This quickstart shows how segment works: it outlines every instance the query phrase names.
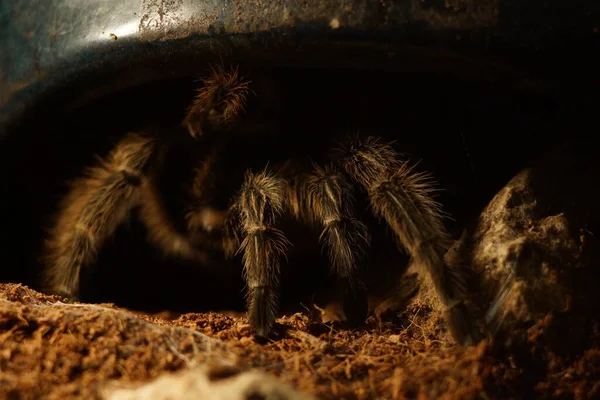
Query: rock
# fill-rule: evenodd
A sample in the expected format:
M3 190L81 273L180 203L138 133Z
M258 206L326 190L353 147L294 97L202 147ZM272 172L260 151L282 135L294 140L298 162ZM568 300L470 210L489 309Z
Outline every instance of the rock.
M533 326L550 317L556 322L559 317L564 323L562 329L568 329L571 336L550 346L555 350L565 346L566 341L583 340L592 318L598 313L600 276L598 265L600 259L594 232L599 220L597 176L598 164L592 152L581 143L575 143L549 154L532 167L521 171L494 197L483 211L473 227L465 232L446 257L451 265L470 265L478 277L478 285L472 298L472 312L481 318L492 336L508 344L531 339ZM561 330L555 326L553 330L557 333Z
M286 400L310 400L315 398L308 395L299 393L270 375L257 371L240 372L233 366L220 365L211 367L203 366L197 367L171 374L164 374L152 381L141 385L114 383L107 384L101 391L102 398L106 400L132 400L136 399L157 400L180 399L178 400L197 399L228 400L252 400L263 399Z

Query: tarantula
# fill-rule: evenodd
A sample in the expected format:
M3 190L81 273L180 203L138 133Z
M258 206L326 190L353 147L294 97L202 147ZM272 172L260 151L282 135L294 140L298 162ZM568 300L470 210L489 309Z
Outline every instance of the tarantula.
M251 82L241 76L237 69L216 68L203 82L176 133L130 133L120 140L109 154L72 183L70 190L61 203L44 248L44 273L45 291L75 299L79 297L80 270L94 262L103 244L135 208L147 229L149 240L169 255L204 262L209 257L204 250L208 247L221 251L230 258L241 253L246 284L248 319L258 335L268 335L273 328L277 309L280 266L291 244L281 226L281 221L286 217L298 223L319 227L321 241L327 250L331 270L350 297L361 287L356 273L364 261L369 242L369 230L359 217L355 197L358 192L366 194L374 216L384 221L394 234L398 245L429 272L437 294L447 310L446 314L452 334L459 343L466 345L474 343L478 336L462 302L461 280L443 261L450 242L444 226L442 209L432 196L435 187L429 174L418 171L396 153L390 143L374 136L348 135L326 147L300 139L286 145L281 143L278 152L262 151L251 164L244 165L243 182L235 189L227 189L225 180L216 181L215 171L232 158L231 149L244 147L243 139L253 143L266 137L270 140L281 138L278 125L275 130L251 119L247 107L256 96ZM192 154L191 183L187 192L184 229L178 229L163 207L168 199L160 183L161 170L168 167L169 155L183 149ZM178 147L173 137L185 136L190 142Z

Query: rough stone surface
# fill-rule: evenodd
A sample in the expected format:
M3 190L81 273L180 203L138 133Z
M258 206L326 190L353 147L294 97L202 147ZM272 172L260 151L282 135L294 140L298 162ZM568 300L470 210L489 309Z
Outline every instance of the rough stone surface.
M473 227L467 230L447 255L452 265L471 265L478 280L478 287L474 287L473 309L487 326L489 333L504 345L526 341L537 324L550 318L558 325L548 331L566 336L552 344L549 350L566 353L580 347L588 333L597 327L599 311L600 260L596 235L600 213L596 181L597 163L589 151L574 145L557 150L515 176L488 204Z

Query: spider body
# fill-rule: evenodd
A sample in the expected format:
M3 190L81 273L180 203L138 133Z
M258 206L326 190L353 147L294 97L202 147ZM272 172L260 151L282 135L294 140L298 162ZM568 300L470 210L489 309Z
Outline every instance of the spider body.
M442 304L448 308L447 316L453 336L462 344L471 344L478 338L462 303L461 280L445 265L443 257L451 242L444 229L442 208L432 197L435 187L430 175L417 171L396 152L391 144L375 136L354 134L314 141L301 133L287 135L281 132L282 127L257 104L249 82L240 77L237 70L216 69L204 82L187 113L180 130L166 134L130 133L117 143L111 153L74 182L61 204L46 244L44 255L46 291L75 298L79 295L79 270L93 262L103 243L135 207L147 228L149 240L167 255L205 262L213 251L230 257L241 256L246 284L248 317L257 334L268 335L273 326L278 305L279 276L287 255L299 243L292 243L287 227L299 224L307 226L319 237L332 274L338 281L346 305L359 320L367 313L360 275L367 272L372 252L371 233L372 221L382 220L392 233L399 250L404 250L429 273ZM163 178L168 168L181 169L177 173L187 185L183 199L169 195L178 183ZM167 209L180 209L183 223L178 224Z

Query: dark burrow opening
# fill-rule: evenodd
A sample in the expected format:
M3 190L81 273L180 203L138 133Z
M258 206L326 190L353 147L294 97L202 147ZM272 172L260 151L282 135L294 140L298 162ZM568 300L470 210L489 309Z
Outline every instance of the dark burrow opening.
M394 138L398 149L419 163L419 169L430 171L443 189L438 198L451 218L447 220L448 228L455 238L511 177L541 154L571 136L590 116L571 99L562 99L517 87L507 87L504 83L472 82L429 74L396 73L368 70L288 69L248 71L247 76L266 74L283 90L284 99L269 99L275 107L285 107L286 121L280 135L295 135L307 143L320 143L330 132L359 131ZM0 280L23 283L38 289L40 249L46 226L60 196L66 192L65 182L79 175L84 167L94 162L94 155L104 155L126 131L142 129L146 126L176 124L182 118L197 85L193 77L154 83L116 92L65 115L52 113L55 104L46 104L24 124L22 129L12 133L0 147L0 171L3 257ZM148 311L168 310L177 311L244 310L243 284L240 263L211 269L163 256L145 240L145 228L132 217L103 248L96 264L84 270L81 300L89 302L113 302L121 306ZM281 293L282 309L301 308L329 274L318 259L321 251L315 236L315 252L297 255L282 265L283 274ZM261 145L245 143L231 149L232 154L247 154ZM399 267L406 263L406 257L398 256Z

